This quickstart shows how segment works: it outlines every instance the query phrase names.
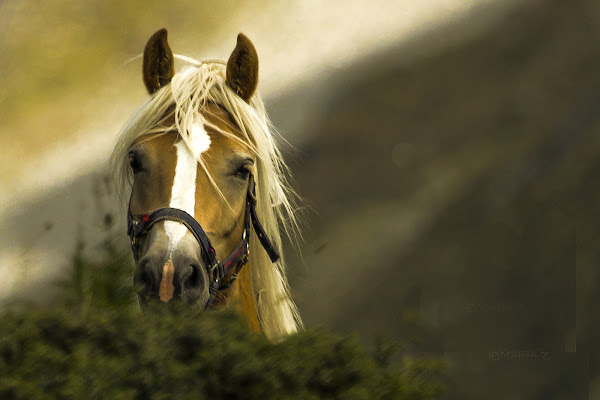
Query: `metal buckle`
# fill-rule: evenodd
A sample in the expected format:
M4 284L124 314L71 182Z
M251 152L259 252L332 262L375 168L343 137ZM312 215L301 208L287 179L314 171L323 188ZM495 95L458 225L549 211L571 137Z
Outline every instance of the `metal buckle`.
M218 262L214 262L216 263L210 267L210 270L213 271L218 268L219 263Z
M216 277L215 280L217 282L222 278L224 277L224 272L222 267L219 262L218 262L208 268L213 277Z

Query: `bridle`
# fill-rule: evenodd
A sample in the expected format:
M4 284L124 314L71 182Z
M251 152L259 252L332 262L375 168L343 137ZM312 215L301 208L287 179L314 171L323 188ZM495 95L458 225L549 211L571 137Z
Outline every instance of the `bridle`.
M131 240L132 251L137 262L140 253L139 240L150 231L153 225L161 221L169 220L181 223L192 233L200 245L202 254L211 282L209 288L210 297L206 304L207 309L212 307L217 293L231 287L242 267L248 262L249 250L250 224L251 222L260 242L274 264L280 257L279 253L267 236L258 218L256 211L257 202L254 177L250 173L247 193L243 232L240 242L224 260L219 262L214 248L202 227L190 214L183 210L175 208L163 208L156 210L149 214L133 215L128 207L128 225L127 232ZM234 273L228 282L222 283L223 278L233 269Z

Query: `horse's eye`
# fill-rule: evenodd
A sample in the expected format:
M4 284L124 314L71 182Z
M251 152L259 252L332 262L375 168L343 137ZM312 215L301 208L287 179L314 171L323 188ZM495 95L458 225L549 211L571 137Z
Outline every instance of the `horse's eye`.
M132 170L134 174L138 172L142 169L142 165L138 155L134 152L130 152L129 155L129 163Z
M237 169L234 174L236 177L244 180L247 179L250 173L250 165L246 164Z

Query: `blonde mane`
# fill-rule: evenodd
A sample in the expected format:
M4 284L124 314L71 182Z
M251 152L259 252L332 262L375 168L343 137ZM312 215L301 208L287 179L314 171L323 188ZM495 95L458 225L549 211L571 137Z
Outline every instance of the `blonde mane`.
M124 126L112 155L111 163L121 198L131 186L133 177L129 167L128 154L132 143L141 136L153 133L159 135L175 128L189 148L193 151L192 125L199 122L209 125L219 132L242 142L251 148L256 154L257 211L265 228L277 248L281 251L280 226L288 237L295 239L298 231L298 226L294 211L293 200L298 197L288 184L289 171L276 144L272 127L267 117L264 105L258 93L254 94L249 104L240 98L225 82L226 67L224 62L214 60L201 62L177 54L175 57L190 63L173 76L171 82L157 91L141 106ZM295 332L303 326L296 306L291 298L285 272L285 263L283 257L276 264L272 263L253 232L250 245L252 281L257 301L258 316L262 331L271 338ZM199 111L208 102L219 104L231 114L242 134L242 139L209 123ZM156 128L161 119L174 106L175 126ZM202 159L198 154L197 161L207 171Z

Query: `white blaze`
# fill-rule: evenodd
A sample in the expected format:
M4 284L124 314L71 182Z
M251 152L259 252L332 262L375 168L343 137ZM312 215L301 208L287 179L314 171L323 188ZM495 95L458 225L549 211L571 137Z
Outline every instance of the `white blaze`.
M197 161L202 153L206 151L210 146L211 140L206 132L202 123L199 121L192 125L191 134L187 137L192 151L182 139L175 145L177 152L177 157L175 173L169 207L184 210L194 218L197 166ZM174 221L165 221L165 228L169 240L169 250L173 251L184 236L188 229L182 224Z
M210 146L211 140L204 128L203 122L198 118L191 127L191 130L189 138L190 144L195 155L199 158L201 153L205 152Z

